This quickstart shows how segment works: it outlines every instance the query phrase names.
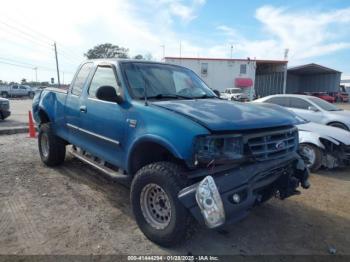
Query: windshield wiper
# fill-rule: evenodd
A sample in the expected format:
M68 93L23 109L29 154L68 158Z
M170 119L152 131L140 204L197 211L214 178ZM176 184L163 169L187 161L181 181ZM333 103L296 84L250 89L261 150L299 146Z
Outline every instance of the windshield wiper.
M212 98L216 98L216 96L214 96L205 94L200 96L194 97L192 98L194 99L199 99Z
M169 98L180 99L178 98L185 99L194 99L191 97L183 96L175 94L156 94L158 95L147 96L147 99L158 99ZM141 99L145 98L144 96L142 97L139 98Z

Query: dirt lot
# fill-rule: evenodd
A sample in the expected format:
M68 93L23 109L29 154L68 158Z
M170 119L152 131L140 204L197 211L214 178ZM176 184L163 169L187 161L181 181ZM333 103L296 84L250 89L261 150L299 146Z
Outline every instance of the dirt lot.
M129 190L123 186L113 183L91 168L75 159L68 157L64 165L54 169L44 167L39 158L35 139L27 139L25 135L0 136L0 254L165 254L239 254L243 255L256 254L329 254L329 247L335 247L338 254L350 254L350 170L339 170L335 172L323 171L311 177L312 188L295 197L283 201L273 200L254 210L248 218L219 232L200 228L192 239L179 247L170 249L163 249L147 240L141 233L133 219L129 202Z

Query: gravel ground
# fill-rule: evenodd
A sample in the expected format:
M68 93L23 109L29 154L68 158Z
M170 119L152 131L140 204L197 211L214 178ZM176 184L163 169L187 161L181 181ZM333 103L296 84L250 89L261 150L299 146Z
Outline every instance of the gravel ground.
M158 254L210 254L214 255L225 254L238 254L242 255L259 254L329 254L329 248L335 248L337 254L350 254L350 170L322 171L318 174L313 174L311 178L312 187L308 190L304 190L301 195L282 201L274 199L262 206L255 209L246 219L219 232L200 228L191 240L176 248L164 249L147 240L140 231L133 219L129 201L129 189L114 183L91 168L75 159L68 157L64 165L53 169L45 167L40 161L37 149L36 140L27 138L26 135L0 136L0 254L123 254Z

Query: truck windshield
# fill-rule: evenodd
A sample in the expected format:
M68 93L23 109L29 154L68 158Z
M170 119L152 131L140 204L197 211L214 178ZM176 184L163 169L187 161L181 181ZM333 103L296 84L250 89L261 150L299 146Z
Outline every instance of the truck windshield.
M147 98L162 99L164 98L169 99L176 99L211 98L216 96L197 75L190 70L185 68L165 64L134 62L121 62L121 68L127 83L130 92L133 98L140 99L144 99L146 95Z

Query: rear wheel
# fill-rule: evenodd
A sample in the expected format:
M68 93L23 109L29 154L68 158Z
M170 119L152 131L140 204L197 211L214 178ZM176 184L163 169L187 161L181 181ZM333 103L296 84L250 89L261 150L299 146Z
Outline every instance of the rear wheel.
M29 95L30 98L33 99L35 95L35 93L34 92L30 92Z
M65 141L53 134L50 123L46 123L41 125L39 132L38 139L38 143L39 151L41 159L46 165L51 166L55 166L60 164L64 161L65 157L66 149L65 147L66 145Z
M6 92L4 92L1 94L3 98L7 98L8 97L8 93Z
M187 210L180 202L177 196L180 190L186 186L186 180L179 175L180 170L179 166L168 162L158 162L144 167L137 172L131 186L131 199L132 207L136 222L143 233L152 241L162 246L171 246L177 244L185 239L190 228L191 217Z
M305 143L301 143L303 144L300 144L300 150L301 154L303 157L307 166L312 172L316 172L322 165L322 154L321 150L317 147L313 145Z

